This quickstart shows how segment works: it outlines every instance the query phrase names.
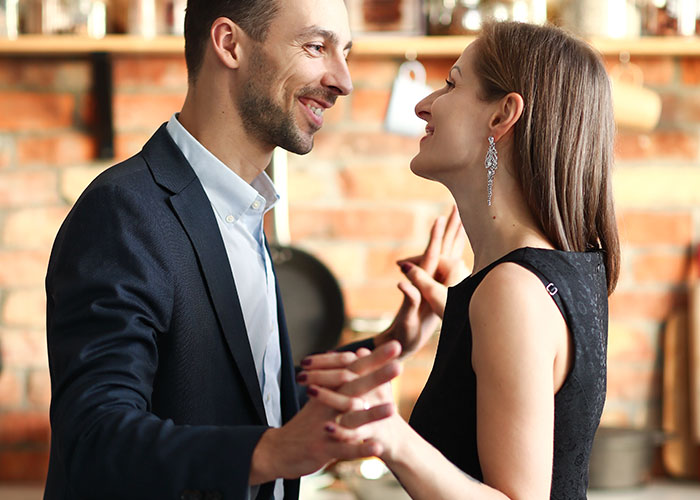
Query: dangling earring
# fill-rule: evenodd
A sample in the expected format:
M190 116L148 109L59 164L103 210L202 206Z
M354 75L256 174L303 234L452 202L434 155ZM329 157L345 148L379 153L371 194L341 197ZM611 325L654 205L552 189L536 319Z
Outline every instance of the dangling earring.
M498 157L495 145L494 136L488 137L489 145L485 160L485 167L487 170L487 180L488 200L488 204L490 207L492 203L493 183L496 171L498 167Z

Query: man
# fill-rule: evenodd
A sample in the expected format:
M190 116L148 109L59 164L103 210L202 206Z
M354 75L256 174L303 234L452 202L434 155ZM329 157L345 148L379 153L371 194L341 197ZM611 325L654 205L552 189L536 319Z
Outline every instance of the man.
M340 445L324 438L321 426L335 415L314 401L298 412L290 349L281 304L262 230L262 217L278 197L264 170L276 145L300 154L308 152L323 121L323 112L353 89L345 59L352 44L343 0L189 0L185 28L189 89L181 112L161 127L136 156L106 171L87 188L64 223L56 239L47 274L47 334L52 387L52 445L45 499L232 498L282 499L298 497L298 477L317 470L333 458L350 459L374 453L371 443ZM358 396L397 374L396 368L386 362L398 354L391 344L375 351L373 364L347 393L347 408L357 407ZM378 344L400 334L417 333L417 301L403 311L396 328L385 333ZM404 347L416 346L404 338Z

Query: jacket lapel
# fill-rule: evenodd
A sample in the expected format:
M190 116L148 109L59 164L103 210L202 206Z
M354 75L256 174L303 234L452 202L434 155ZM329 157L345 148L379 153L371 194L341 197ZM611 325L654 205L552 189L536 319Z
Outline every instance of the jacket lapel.
M241 375L261 422L267 423L253 358L238 295L223 241L209 201L204 190L193 171L163 125L144 147L143 153L157 183L174 193L170 199L173 209L189 237L197 255L211 299L228 347Z

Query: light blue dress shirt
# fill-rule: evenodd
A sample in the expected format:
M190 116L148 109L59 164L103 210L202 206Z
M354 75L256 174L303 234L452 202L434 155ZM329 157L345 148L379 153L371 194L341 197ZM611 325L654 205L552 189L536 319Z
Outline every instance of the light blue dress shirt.
M238 294L258 378L268 424L273 427L281 427L281 356L275 282L269 255L264 244L263 215L274 206L279 197L270 178L263 172L249 184L230 169L203 146L179 123L176 112L168 121L167 130L195 172L212 206L225 246ZM282 479L277 479L274 493L275 500L282 500L284 495ZM250 488L250 498L255 498L260 486Z

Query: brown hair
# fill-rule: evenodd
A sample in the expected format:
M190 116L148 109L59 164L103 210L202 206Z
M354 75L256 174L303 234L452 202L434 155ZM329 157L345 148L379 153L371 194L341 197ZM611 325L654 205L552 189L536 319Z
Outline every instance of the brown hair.
M608 294L612 293L619 277L620 249L612 196L611 173L615 132L610 84L607 74L599 56L590 46L556 27L510 22L491 22L486 24L476 43L474 70L481 83L482 98L487 101L499 99L511 92L518 93L524 100L524 110L514 129L515 162L522 187L530 209L546 235L557 248L568 251L584 251L596 248L603 249L606 267Z
M184 29L185 47L185 56L189 82L194 82L201 67L212 24L218 17L227 17L235 23L249 36L255 41L262 42L266 38L269 27L279 8L279 0L188 0L187 4Z

